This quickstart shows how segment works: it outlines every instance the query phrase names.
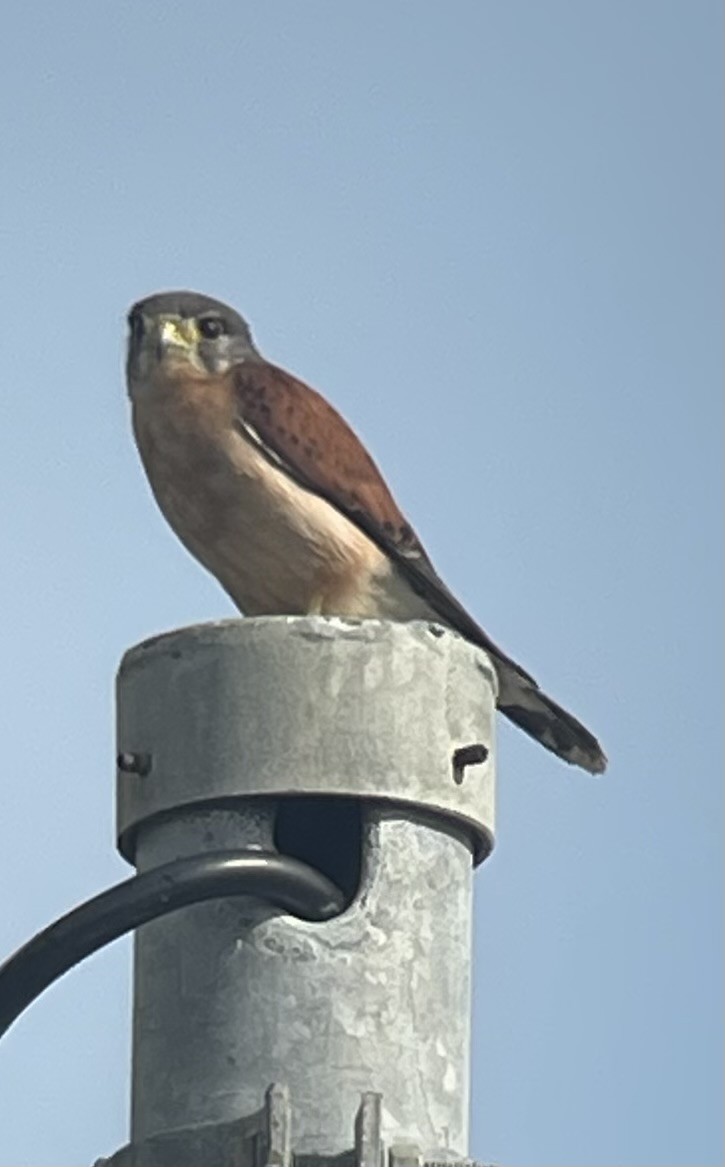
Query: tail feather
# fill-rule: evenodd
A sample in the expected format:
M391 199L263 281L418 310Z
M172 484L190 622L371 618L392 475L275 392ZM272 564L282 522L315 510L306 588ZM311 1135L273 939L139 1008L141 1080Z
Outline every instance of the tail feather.
M495 664L499 685L498 708L514 723L541 744L567 762L581 767L592 774L601 774L606 768L607 758L597 740L580 722L541 691L534 679L502 651L487 635L440 579L423 549L413 535L413 549L402 549L367 512L355 509L343 512L367 534L395 563L414 591L431 607L431 617L453 628L466 639L484 649Z
M603 773L607 764L607 759L598 741L577 719L552 700L527 677L518 676L511 668L499 669L501 691L498 706L502 713L533 738L568 763L578 766L593 774Z

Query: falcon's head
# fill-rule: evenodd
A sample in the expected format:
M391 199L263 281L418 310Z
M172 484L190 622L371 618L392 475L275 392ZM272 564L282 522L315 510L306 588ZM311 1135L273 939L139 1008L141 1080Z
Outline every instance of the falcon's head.
M128 314L129 332L127 358L127 373L130 392L154 379L159 372L166 377L175 371L205 376L223 374L233 365L252 359L261 359L253 343L248 325L240 315L221 301L188 291L174 291L156 294L136 303Z

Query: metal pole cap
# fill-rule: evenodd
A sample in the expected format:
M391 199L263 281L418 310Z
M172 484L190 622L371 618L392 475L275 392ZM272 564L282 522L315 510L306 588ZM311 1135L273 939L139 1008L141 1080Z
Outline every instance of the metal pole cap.
M447 629L425 622L399 623L315 617L258 617L196 625L149 639L125 653L117 677L117 829L119 851L133 862L136 829L152 817L203 804L220 806L253 796L344 796L404 804L454 821L468 833L476 862L491 850L494 824L494 727L496 676L487 654Z

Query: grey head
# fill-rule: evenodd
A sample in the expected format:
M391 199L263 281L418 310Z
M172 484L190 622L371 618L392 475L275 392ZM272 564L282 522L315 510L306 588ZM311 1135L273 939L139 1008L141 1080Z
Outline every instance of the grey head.
M249 326L242 316L223 302L196 292L179 290L153 294L135 303L128 314L129 331L127 361L127 374L131 393L160 369L182 364L192 365L198 374L222 375L234 364L262 359L252 340Z

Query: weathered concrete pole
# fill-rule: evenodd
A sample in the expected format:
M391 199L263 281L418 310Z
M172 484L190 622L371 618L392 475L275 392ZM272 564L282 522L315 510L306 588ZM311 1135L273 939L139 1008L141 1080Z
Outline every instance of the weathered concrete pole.
M468 1144L472 872L492 843L494 780L493 744L494 676L486 654L438 626L281 617L237 620L182 629L135 647L125 655L118 677L118 752L142 760L139 773L118 774L118 833L121 852L143 872L177 857L237 847L281 850L317 867L345 890L348 908L323 924L294 918L261 901L243 898L196 905L144 926L136 935L131 1143L113 1162L162 1163L183 1158L184 1138L201 1138L216 1167L247 1161L229 1150L229 1131L260 1110L268 1086L277 1082L290 1090L292 1148L296 1154L336 1155L352 1146L351 1129L362 1095L378 1092L380 1135L386 1146L414 1143L423 1159L465 1156ZM264 1152L247 1159L270 1161L270 1132Z

